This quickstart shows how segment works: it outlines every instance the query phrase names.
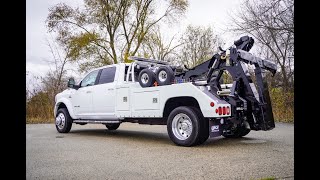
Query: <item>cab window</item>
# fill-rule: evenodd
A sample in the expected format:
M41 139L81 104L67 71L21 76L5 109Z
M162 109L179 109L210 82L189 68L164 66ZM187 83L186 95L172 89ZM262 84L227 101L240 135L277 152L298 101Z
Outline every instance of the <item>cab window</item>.
M93 71L86 76L82 81L81 83L81 87L91 86L94 85L98 74L99 70L94 70L96 71Z
M111 83L114 82L115 73L116 71L116 67L107 67L109 68L104 68L101 72L101 73L98 83L99 84Z

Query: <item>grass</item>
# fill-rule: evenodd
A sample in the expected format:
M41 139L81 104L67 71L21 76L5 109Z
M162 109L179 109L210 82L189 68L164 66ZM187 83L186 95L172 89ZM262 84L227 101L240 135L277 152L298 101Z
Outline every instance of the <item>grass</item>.
M30 118L26 118L26 124L41 124L50 123L54 123L54 119L53 118L49 119L51 118L39 118L35 117L37 118L30 117L32 118L28 117Z
M258 180L275 180L277 178L272 177L268 177L266 178L262 178Z
M270 94L273 112L275 121L278 122L282 122L293 123L294 121L294 93L292 92L284 92L279 88L274 88L269 90Z

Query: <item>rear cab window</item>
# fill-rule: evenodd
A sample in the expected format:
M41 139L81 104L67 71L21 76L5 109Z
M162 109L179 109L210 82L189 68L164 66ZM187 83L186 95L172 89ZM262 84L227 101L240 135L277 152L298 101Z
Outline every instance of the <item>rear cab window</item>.
M114 81L116 71L116 67L114 66L112 67L108 67L101 70L100 76L97 84L103 84L115 82Z

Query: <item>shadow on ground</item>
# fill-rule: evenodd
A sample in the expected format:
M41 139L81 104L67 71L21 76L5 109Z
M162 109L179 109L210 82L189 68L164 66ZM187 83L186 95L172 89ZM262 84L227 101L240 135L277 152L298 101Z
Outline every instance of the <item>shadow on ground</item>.
M119 130L112 131L104 129L76 129L78 130L74 130L70 131L70 134L73 134L81 136L100 137L105 137L115 139L119 139L135 141L143 141L144 143L148 143L153 144L155 140L158 143L169 144L173 144L169 137L166 133L150 132L141 131L125 130L117 129ZM219 136L221 137L210 138L205 142L201 145L196 146L199 147L223 146L245 145L247 146L250 145L257 145L263 143L267 143L269 142L263 139L249 137L235 138L224 138L223 136Z

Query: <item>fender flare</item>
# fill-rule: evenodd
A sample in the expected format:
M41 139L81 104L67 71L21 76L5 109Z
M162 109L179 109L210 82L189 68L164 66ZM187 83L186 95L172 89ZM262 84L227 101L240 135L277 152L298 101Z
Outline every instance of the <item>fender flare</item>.
M196 102L195 104L192 104L199 108L199 110L202 114L202 108L199 102L195 97L191 96L175 96L177 97L172 96L172 97L167 98L163 106L162 107L163 110L162 115L164 118L167 114L168 116L170 112L166 112L166 111L168 108L168 102L173 101L175 100L173 99L181 99L179 100L187 98L189 100Z
M54 113L54 117L55 117L58 110L59 105L62 103L66 106L69 113L72 119L77 119L77 118L73 110L71 102L66 98L61 98L60 100L59 98L59 102L58 100L55 106Z

